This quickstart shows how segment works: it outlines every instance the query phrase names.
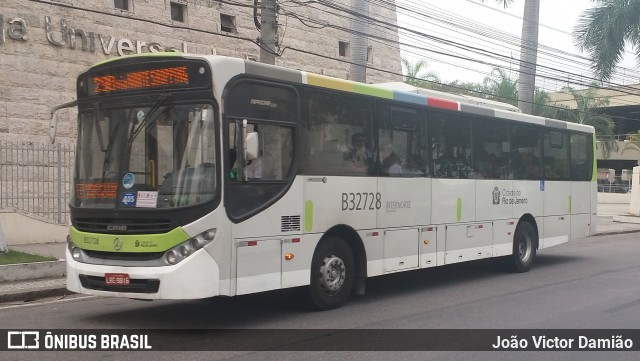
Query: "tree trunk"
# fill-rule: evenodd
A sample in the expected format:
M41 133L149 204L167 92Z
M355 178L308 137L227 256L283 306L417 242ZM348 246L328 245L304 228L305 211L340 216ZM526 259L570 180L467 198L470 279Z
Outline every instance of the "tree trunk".
M526 114L532 114L535 88L535 80L537 57L538 40L539 18L540 0L525 0L521 41L520 70L518 92L518 107Z

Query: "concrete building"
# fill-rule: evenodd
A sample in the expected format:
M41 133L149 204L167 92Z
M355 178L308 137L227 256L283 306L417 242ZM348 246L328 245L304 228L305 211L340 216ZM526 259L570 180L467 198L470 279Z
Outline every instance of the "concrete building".
M261 35L254 21L252 0L219 1L215 0L2 0L0 10L0 140L25 141L37 143L47 143L49 111L52 106L75 99L75 80L77 75L93 64L106 58L138 53L170 51L223 55L258 60L260 50L254 41ZM351 27L349 17L343 12L313 3L303 5L286 2L281 4L279 19L279 43L282 55L275 60L278 65L341 78L348 78L349 64L340 60L349 60L350 34L342 29ZM402 81L397 31L370 26L368 57L369 66L383 71L367 70L367 82ZM60 111L57 142L74 143L76 134L76 113L72 110ZM371 4L370 14L395 24L397 20L394 7ZM339 0L331 3L344 6L350 6L350 0Z
M637 133L640 129L640 84L622 86L610 87L603 89L598 89L594 96L598 98L606 98L609 102L607 106L598 109L598 113L609 115L614 120L615 126L616 139L619 150L610 154L608 158L604 158L601 152L598 152L598 169L614 169L617 176L621 176L625 173L629 173L634 166L637 166L640 159L640 150L627 146L627 134L632 133ZM576 109L576 103L571 93L561 92L550 94L551 102L556 105L566 106L572 109Z

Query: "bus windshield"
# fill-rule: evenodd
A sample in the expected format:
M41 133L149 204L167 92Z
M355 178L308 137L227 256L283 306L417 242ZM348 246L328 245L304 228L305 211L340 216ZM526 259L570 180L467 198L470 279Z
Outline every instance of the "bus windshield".
M90 110L80 112L78 126L78 147L72 204L76 207L97 208L165 208L189 206L212 200L217 191L216 164L216 146L214 126L214 109L212 105L200 103L174 105L170 104L170 94L164 94L155 100L155 104L115 106L123 102L106 103L97 101Z

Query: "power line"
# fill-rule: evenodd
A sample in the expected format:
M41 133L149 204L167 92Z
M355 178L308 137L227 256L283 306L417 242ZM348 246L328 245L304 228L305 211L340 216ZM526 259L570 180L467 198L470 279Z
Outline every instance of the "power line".
M206 30L164 23L146 19L136 19L136 20L161 26L177 29L182 29L209 34L232 38L240 40L248 41L258 46L257 42L253 39L227 34L222 34ZM29 1L64 7L66 8L100 14L103 15L131 19L127 16L104 12L102 11L84 8L79 7L67 4L53 4L44 0L29 0ZM352 63L343 59L338 59L324 55L311 52L293 47L284 47L279 55L282 55L286 49L317 56L339 62L348 63ZM489 93L471 90L454 86L450 84L445 84L433 82L435 84L444 85L462 90L498 98L509 99L498 96ZM367 67L373 70L398 76L404 76L403 74L384 69L369 66ZM236 6L253 7L250 5L246 5L228 1L223 2L229 4ZM399 45L399 42L380 37L381 42L382 40ZM550 106L549 107L554 108L565 109L560 107ZM351 30L342 28L340 29L348 32ZM370 22L372 19L375 23L375 19L367 18ZM616 117L620 119L626 119L628 118Z

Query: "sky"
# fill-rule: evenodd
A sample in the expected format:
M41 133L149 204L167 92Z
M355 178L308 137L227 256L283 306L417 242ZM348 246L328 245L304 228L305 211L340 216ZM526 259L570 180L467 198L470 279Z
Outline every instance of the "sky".
M401 44L401 54L413 62L424 58L428 63L428 70L437 74L442 81L460 80L466 82L481 82L490 73L492 68L497 65L510 72L513 78L517 78L519 47L523 12L525 0L515 0L506 10L494 0L487 0L483 3L476 0L396 0L397 6L409 8L415 12L398 9L398 24L418 32L475 47L468 51L453 47L401 32L400 39L401 43L412 43L421 49ZM576 47L571 34L582 12L596 4L590 0L541 0L539 38L540 46L551 47L538 55L538 74L544 76L537 79L536 85L548 91L560 90L563 86L570 85L575 87L580 83L591 83L594 79L587 60L580 58L588 56ZM624 69L610 81L615 84L640 83L640 68L636 65L633 54L628 53L619 65L630 69ZM483 56L478 53L478 49L489 51L493 55ZM510 45L505 42L507 39L518 45ZM470 61L461 58L472 58L477 61ZM479 64L478 60L490 64ZM459 28L467 25L467 30ZM510 56L516 60L510 61Z

